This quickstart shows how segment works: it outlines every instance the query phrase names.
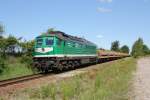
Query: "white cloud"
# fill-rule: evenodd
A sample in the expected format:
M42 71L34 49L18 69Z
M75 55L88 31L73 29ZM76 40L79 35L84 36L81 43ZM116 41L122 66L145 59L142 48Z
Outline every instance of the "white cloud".
M95 37L99 38L103 38L103 35L100 35L100 34Z
M98 12L103 13L107 13L112 12L112 9L99 7L97 8Z
M112 3L113 0L98 0L99 2L104 3Z

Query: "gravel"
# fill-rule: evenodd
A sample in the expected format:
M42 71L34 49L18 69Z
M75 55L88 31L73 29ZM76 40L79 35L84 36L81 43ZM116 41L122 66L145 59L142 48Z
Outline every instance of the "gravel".
M133 87L134 87L133 92L134 90L133 95L133 100L150 100L150 57L145 57L147 58L142 58L138 60L137 65L137 70L135 74L135 77Z

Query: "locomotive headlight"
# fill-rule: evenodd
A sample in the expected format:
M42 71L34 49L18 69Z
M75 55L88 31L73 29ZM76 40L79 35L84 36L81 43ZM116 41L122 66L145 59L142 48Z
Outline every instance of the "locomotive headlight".
M43 53L45 50L43 47L42 49Z
M34 51L41 53L45 53L53 51L53 47L46 47L44 48L38 48Z

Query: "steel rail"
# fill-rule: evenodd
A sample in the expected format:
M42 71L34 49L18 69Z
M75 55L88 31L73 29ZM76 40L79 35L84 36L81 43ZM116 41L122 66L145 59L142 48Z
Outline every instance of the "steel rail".
M39 73L37 74L30 75L19 77L14 78L10 79L2 80L0 82L0 87L5 87L6 86L15 84L20 83L26 81L35 79L44 77L48 75L49 75L51 74L46 74L46 75Z

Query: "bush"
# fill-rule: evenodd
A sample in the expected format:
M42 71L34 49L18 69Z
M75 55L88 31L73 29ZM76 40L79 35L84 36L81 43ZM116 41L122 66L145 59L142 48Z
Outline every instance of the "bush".
M23 55L21 58L21 63L23 63L27 65L28 67L32 67L31 66L33 62L32 57L31 56Z
M0 60L0 74L3 72L6 67L6 66L3 59L1 57Z
M28 68L29 69L31 69L34 74L38 72L39 72L37 68L33 67L33 61L32 56L23 55L21 58L21 63L25 64Z

